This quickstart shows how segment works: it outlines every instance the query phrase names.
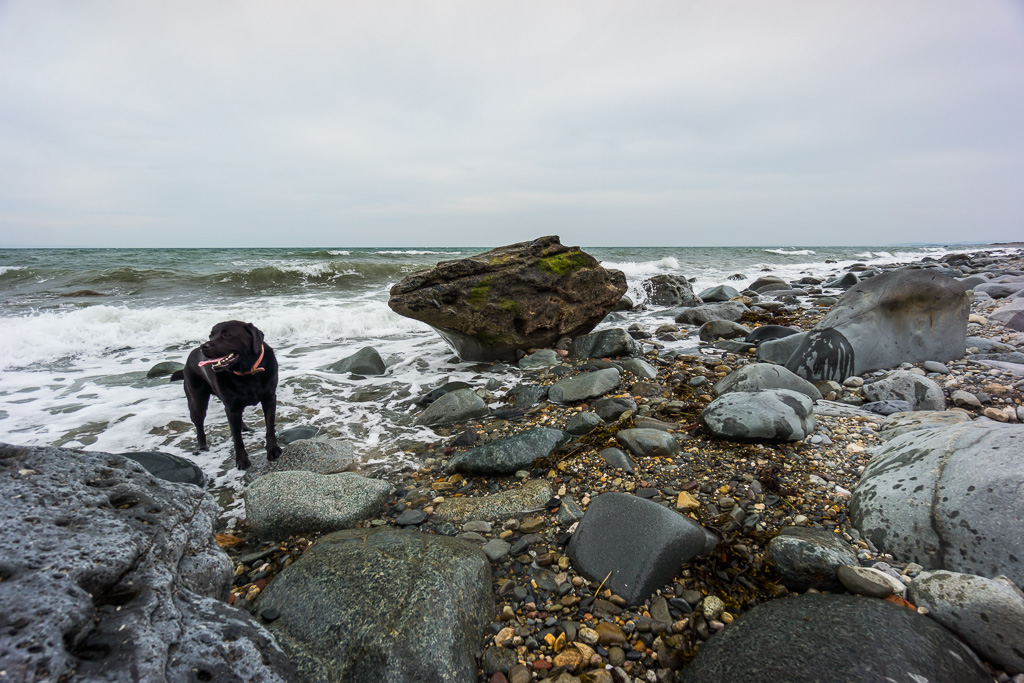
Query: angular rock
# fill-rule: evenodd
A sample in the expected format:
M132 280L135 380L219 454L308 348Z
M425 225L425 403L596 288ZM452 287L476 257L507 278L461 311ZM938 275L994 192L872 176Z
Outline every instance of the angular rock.
M447 498L444 503L436 507L433 517L440 522L460 523L473 519L477 519L492 522L500 522L510 518L521 518L534 511L543 508L552 495L551 488L545 481L533 479L525 482L522 486L490 495L479 497Z
M561 358L555 350L551 349L542 349L520 359L518 363L518 367L524 370L544 368L561 364Z
M648 293L648 301L652 304L658 306L698 306L703 302L695 295L689 282L685 277L663 274L645 280L642 284L643 289Z
M183 370L184 366L181 362L165 361L155 364L147 373L147 378L152 378L170 375L179 370Z
M335 531L353 526L358 522L379 515L385 508L391 487L387 482L368 478L349 472L326 475L303 471L286 471L268 474L257 479L244 490L246 520L260 538L271 540L281 540L290 536Z
M123 457L135 461L151 474L159 479L171 482L192 484L201 488L205 487L208 481L206 474L193 462L184 458L170 454L153 451L144 451L142 452L126 452L118 454Z
M856 374L855 354L852 345L842 332L831 328L820 330L813 330L805 336L795 335L775 343L781 346L783 342L799 339L798 343L785 363L785 367L792 372L811 381L831 381L842 382L849 377ZM759 357L761 349L770 345L764 344L759 347ZM769 349L776 350L773 345Z
M990 579L973 575L939 570L921 573L910 585L910 597L913 603L927 608L931 617L967 643L986 660L1012 675L1024 672L1024 650L1021 646L1024 641L1024 593L1005 576Z
M565 431L572 436L581 436L590 432L599 426L603 423L602 419L595 412L584 411L572 415L566 422Z
M628 473L634 473L635 463L625 452L618 448L607 448L600 451L599 455L604 459L606 463L612 467L626 471Z
M941 387L933 380L905 370L897 370L887 374L877 381L865 384L862 390L865 397L870 401L906 401L913 406L911 410L941 411L946 409L946 400Z
M447 464L446 471L450 473L501 475L512 474L519 470L532 468L538 459L549 457L553 450L566 443L571 438L569 434L561 430L542 427L535 427L519 433L457 454Z
M592 407L595 412L600 418L606 422L613 422L619 419L622 415L628 411L637 411L637 403L630 398L626 397L605 397L597 400L593 402Z
M673 311L675 323L693 325L701 325L712 320L719 320L738 321L749 309L744 303L737 301L721 302L693 307L688 307Z
M439 262L434 268L412 274L392 287L388 304L396 313L425 322L436 330L461 358L468 360L515 360L516 350L551 347L562 336L576 337L592 330L618 302L628 287L621 271L606 270L591 256L574 247L563 246L556 235L502 247L465 259Z
M796 350L811 333L805 332L799 332L795 334L768 340L764 340L758 344L756 356L758 360L781 365L785 365Z
M913 404L908 401L903 400L887 399L889 400L875 401L865 403L860 406L863 410L869 411L878 415L886 416L898 413L903 413L912 412L914 408Z
M738 323L725 320L712 320L702 324L698 331L698 336L701 341L708 342L712 342L719 339L730 339L740 337L744 337L750 333L750 329Z
M537 404L546 399L548 391L548 386L526 384L516 386L510 390L506 398L516 409L525 410Z
M801 440L813 432L816 422L813 411L813 402L804 394L784 389L769 389L759 391L729 393L714 400L702 413L702 420L712 434L719 438L741 441L792 441Z
M767 324L754 329L745 337L745 341L759 345L763 342L786 338L793 335L799 333L799 330L786 326Z
M622 429L616 435L616 441L624 448L635 456L654 457L674 456L680 452L680 446L675 436L667 432L656 429Z
M789 287L787 280L774 276L762 276L754 280L747 288L751 291L760 293L764 289L780 286Z
M573 340L570 350L570 355L574 358L585 359L590 358L625 357L638 356L642 355L642 349L639 343L624 330L619 328L614 328L580 336Z
M461 389L466 389L471 388L471 385L460 381L446 383L441 386L431 390L420 396L415 400L415 404L423 406L428 406L443 396L454 391Z
M913 431L897 437L880 447L866 468L850 502L850 518L856 528L879 549L905 560L917 562L927 569L942 569L991 577L1004 574L1017 584L1024 584L1024 535L1019 533L1020 519L1024 519L1024 498L1020 494L1020 482L1024 480L1024 427L985 421L978 421L941 428Z
M803 592L811 588L818 590L837 591L844 588L837 575L839 567L858 564L857 554L852 547L835 534L818 528L789 526L783 528L778 535L769 542L764 561L774 567L784 585L792 591Z
M961 358L966 350L966 332L970 303L963 285L952 278L924 270L900 270L886 272L859 283L848 290L834 307L815 326L816 333L831 330L846 340L853 352L853 374L860 375L869 370L896 367L904 362L916 363L928 360L944 362ZM809 379L834 379L841 382L845 377L807 376L792 368L792 359L786 366Z
M559 403L568 403L602 396L618 387L620 374L618 368L606 368L598 371L587 372L561 380L550 386L548 390L548 400Z
M327 366L326 370L337 373L349 373L368 376L378 376L386 373L386 365L378 352L373 347L365 347L354 354Z
M682 674L683 683L748 683L752 680L794 683L818 683L823 680L856 682L895 681L941 683L991 683L992 678L974 653L964 644L932 620L910 609L877 599L843 595L808 594L791 598L772 600L756 606L705 644Z
M787 389L804 394L814 402L822 399L821 393L814 385L783 367L777 365L765 363L754 363L743 367L731 373L715 385L715 391L719 396L733 392L746 392L767 389Z
M268 626L297 667L299 680L374 683L382 681L432 681L452 683L475 680L484 629L494 612L489 564L482 551L461 540L414 531L385 529L352 529L323 536L269 584L256 605L262 614L273 609L280 615Z
M621 596L630 604L639 604L658 588L672 580L680 572L680 564L714 549L718 541L714 534L690 519L651 501L627 494L610 492L602 494L593 499L569 544L567 552L578 572L597 582L608 577L605 585Z
M625 371L631 373L638 378L644 380L652 380L657 378L657 370L649 363L643 359L635 358L627 358L625 359L618 359L614 362Z
M741 295L735 288L725 285L717 285L704 290L698 294L699 299L707 303L711 303L726 302Z
M159 481L134 462L106 453L0 444L0 514L4 520L0 533L0 631L0 668L11 681L161 681L165 680L292 681L289 663L270 635L246 613L226 604L233 564L216 543L212 527L220 511L210 495L193 486Z
M488 411L486 403L471 389L460 389L445 394L432 403L416 418L415 423L420 425L431 426L455 423L486 415Z

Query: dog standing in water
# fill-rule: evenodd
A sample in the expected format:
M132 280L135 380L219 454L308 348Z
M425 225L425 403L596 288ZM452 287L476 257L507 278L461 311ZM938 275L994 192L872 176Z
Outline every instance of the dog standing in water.
M246 406L262 405L266 424L266 445L268 460L276 460L281 453L275 430L276 402L276 389L278 381L278 365L272 348L263 342L264 334L252 324L239 321L227 321L216 324L212 329L209 340L191 352L182 371L174 372L172 380L183 379L191 420L196 428L200 450L208 450L204 424L211 395L216 395L224 404L233 441L236 467L241 470L247 469L251 464L241 434L246 429L241 418Z

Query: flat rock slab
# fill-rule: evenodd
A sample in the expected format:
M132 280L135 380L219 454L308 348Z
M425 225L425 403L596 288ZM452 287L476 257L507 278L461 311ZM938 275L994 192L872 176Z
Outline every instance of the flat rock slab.
M749 309L744 303L736 301L716 303L678 309L672 311L676 324L701 325L713 320L725 320L735 322L740 320Z
M922 573L910 584L910 596L914 604L928 608L931 617L962 639L984 658L1012 675L1024 672L1024 593L1003 575L992 579L966 574L940 570Z
M894 413L888 416L882 424L879 434L882 439L889 440L911 431L944 427L970 422L972 418L970 414L957 410L949 411L919 411L900 413Z
M877 599L843 595L807 594L790 598L776 599L756 606L704 645L682 675L683 683L749 683L753 681L799 683L818 683L823 680L862 683L885 681L944 683L991 683L992 678L973 652L936 622L910 609Z
M259 478L245 489L246 518L256 534L263 539L279 540L295 535L335 531L351 527L358 522L379 515L385 508L391 487L386 482L350 473L324 475L303 471L288 471L269 474Z
M297 667L299 681L366 683L385 681L421 681L460 683L476 680L476 662L482 651L482 633L494 614L489 562L480 550L459 539L394 529L352 529L323 536L269 584L256 605L261 614L274 609L280 616L268 626Z
M931 569L941 569L990 577L1004 574L1019 585L1024 583L1024 536L1020 532L1020 520L1024 518L1024 498L1020 494L1020 482L1024 480L1024 426L977 421L948 427L913 431L897 437L879 448L865 470L850 502L850 517L855 527L880 550Z
M602 494L593 499L569 544L567 552L577 570L589 579L600 581L609 576L605 585L634 605L639 604L658 588L671 581L680 572L680 564L714 549L718 541L714 534L689 518L651 501L627 494L611 492Z
M137 464L118 455L65 449L21 447L0 444L0 583L0 668L11 681L291 681L290 665L269 634L246 613L225 604L232 575L232 563L216 543L212 527L220 511L211 497L197 487L158 480Z
M791 441L800 440L813 433L816 423L811 399L801 393L784 389L767 389L758 391L729 393L714 400L702 413L702 418L709 431L718 438L740 441Z
M529 480L521 486L495 494L472 498L447 498L444 503L436 507L433 518L441 522L462 523L471 520L482 520L490 522L501 522L510 518L522 518L528 514L543 510L552 493L550 486L542 480Z
M619 387L620 373L617 368L606 368L597 371L587 372L561 380L550 386L548 393L549 400L559 403L567 403L599 397Z
M352 469L355 465L355 453L351 443L334 439L319 437L311 439L299 439L286 444L277 460L269 461L264 458L254 459L250 468L244 475L244 480L247 484L268 473L298 470L326 474L331 474Z
M519 470L531 469L536 461L550 456L553 450L566 443L571 438L569 434L561 430L542 427L535 427L510 437L494 441L481 446L458 453L447 463L446 472L453 473L499 475L512 474Z
M803 592L811 588L832 591L842 590L843 586L836 574L841 566L858 564L857 554L853 548L835 534L823 529L790 526L783 528L781 532L769 542L765 556L765 562L773 566L786 587L794 591Z

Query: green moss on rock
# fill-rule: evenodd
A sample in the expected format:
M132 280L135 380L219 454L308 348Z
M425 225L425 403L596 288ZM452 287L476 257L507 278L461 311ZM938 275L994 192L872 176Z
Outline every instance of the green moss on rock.
M575 250L541 258L538 262L538 268L543 271L556 275L562 276L578 270L587 266L588 262L585 254L578 250Z

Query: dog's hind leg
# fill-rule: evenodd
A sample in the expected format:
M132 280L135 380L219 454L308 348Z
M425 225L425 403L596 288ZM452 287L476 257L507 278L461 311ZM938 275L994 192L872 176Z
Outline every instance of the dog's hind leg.
M240 470L248 469L250 465L250 461L241 436L242 430L242 413L244 408L233 409L226 407L226 412L234 447L236 468Z
M266 426L266 444L268 460L272 461L277 459L281 454L282 450L277 443L275 426L276 414L276 396L272 394L262 400L261 404L264 414Z
M190 384L186 378L185 391L191 420L195 427L197 432L198 447L200 451L209 450L204 425L211 393L205 383Z

